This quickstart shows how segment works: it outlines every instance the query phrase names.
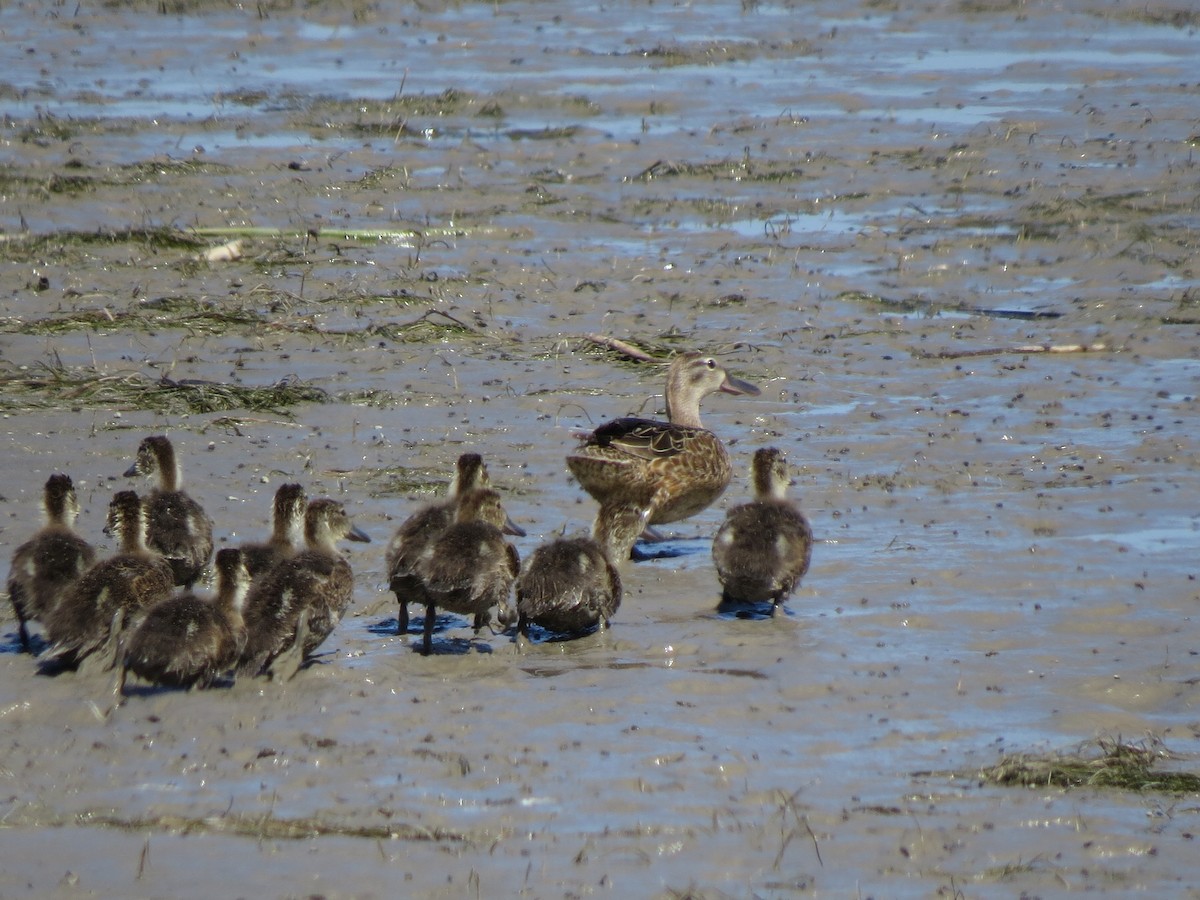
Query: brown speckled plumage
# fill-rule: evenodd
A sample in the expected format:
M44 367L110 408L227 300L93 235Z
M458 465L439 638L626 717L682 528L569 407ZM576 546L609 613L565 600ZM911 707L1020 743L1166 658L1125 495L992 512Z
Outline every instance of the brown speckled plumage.
M27 622L41 621L67 591L95 561L95 549L72 529L80 507L71 478L64 474L54 474L48 479L44 487L42 502L45 518L44 526L14 551L7 583L8 594L19 623L19 637L23 650L30 651L31 645Z
M300 548L297 538L303 541L303 525L307 503L305 491L301 484L289 483L280 486L274 496L272 511L272 534L268 541L244 544L240 548L242 559L252 581L264 574L282 560L292 557Z
M776 447L756 450L752 465L752 479L756 499L730 509L713 542L712 554L725 601L752 603L771 601L776 606L786 600L809 569L813 538L811 526L797 505L785 497L789 479L785 457Z
M510 592L520 569L520 560L515 547L504 538L504 529L509 521L497 492L490 489L475 489L461 494L457 501L455 522L423 551L416 567L416 573L423 584L426 613L422 649L427 655L432 649L432 634L437 608L473 617L476 631L488 623L493 608L498 607L501 624L511 624Z
M123 692L128 671L153 684L175 687L207 687L237 664L244 646L246 635L243 608L250 581L242 554L236 548L224 548L216 554L216 595L205 598L189 591L160 602L148 610L136 628L124 642L123 664L117 691Z
M293 648L302 618L304 622L301 652L305 658L316 650L339 623L352 598L354 580L350 564L339 552L336 545L340 540L369 541L369 537L353 525L340 502L325 497L309 501L305 517L306 549L279 563L253 585L246 601L245 615L247 638L239 670L253 675L266 671L280 654Z
M135 491L119 491L113 497L108 510L107 530L119 539L120 549L116 554L100 561L87 570L45 617L44 625L51 644L39 660L49 667L72 666L103 648L119 633L141 612L171 595L174 590L173 572L166 560L145 548L145 514L143 505ZM116 659L104 659L106 668Z
M450 484L445 500L428 504L409 516L397 529L386 550L385 563L390 589L395 593L398 603L398 634L407 633L409 625L408 603L424 603L424 589L421 580L416 574L416 565L424 551L454 523L456 513L457 497L471 490L491 487L490 477L481 456L475 453L464 453L457 459L455 474Z
M637 418L620 418L604 424L585 437L577 450L567 458L568 468L582 486L601 506L600 512L610 523L615 537L614 558L626 559L637 537L646 526L677 521L693 516L713 503L728 486L733 472L723 443L700 423L699 403L707 395L718 391L757 396L759 388L729 375L713 358L688 352L675 358L668 369L666 392L668 422Z
M559 538L539 546L524 563L516 584L518 630L526 636L531 623L552 632L565 634L585 632L597 627L607 628L611 617L619 606L622 598L622 585L619 573L600 543L591 536Z
M135 462L125 473L125 477L143 476L157 480L158 484L146 497L146 543L149 548L161 554L171 566L176 584L190 587L201 575L213 551L212 520L197 502L180 487L182 476L173 445L166 436L145 437L139 445Z

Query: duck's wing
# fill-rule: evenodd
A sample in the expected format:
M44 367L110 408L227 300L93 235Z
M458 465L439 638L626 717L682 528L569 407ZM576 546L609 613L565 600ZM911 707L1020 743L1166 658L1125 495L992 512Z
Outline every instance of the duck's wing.
M626 417L613 420L600 426L586 438L584 447L614 448L632 456L648 460L665 458L681 453L694 435L702 430L649 419Z

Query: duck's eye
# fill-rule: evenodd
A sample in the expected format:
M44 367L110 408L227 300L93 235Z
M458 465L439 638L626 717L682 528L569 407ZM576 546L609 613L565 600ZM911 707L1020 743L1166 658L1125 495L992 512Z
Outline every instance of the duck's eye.
M706 359L706 364L707 368L712 369L716 369L716 361L712 358Z

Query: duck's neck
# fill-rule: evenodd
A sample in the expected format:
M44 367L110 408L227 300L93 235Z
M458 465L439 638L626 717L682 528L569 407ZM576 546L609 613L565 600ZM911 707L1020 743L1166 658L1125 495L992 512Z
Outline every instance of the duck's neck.
M322 521L314 523L306 523L305 532L305 540L307 548L313 551L330 554L337 554L336 541L328 525Z
M673 389L668 389L666 396L666 404L668 419L672 424L695 428L703 428L700 416L700 407L699 398Z
M164 492L179 491L182 480L182 475L172 447L165 446L160 448L158 453L159 487Z
M249 581L245 577L223 577L218 587L217 603L219 607L226 612L235 628L243 626L243 613L246 599L249 589Z
M120 553L134 555L142 555L149 552L145 542L145 524L140 512L131 519L122 520L119 525Z

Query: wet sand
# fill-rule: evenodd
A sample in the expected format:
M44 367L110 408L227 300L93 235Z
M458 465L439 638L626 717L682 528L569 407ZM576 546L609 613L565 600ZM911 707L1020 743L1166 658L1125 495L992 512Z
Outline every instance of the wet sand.
M0 552L6 556L36 528L41 485L52 471L68 471L81 491L80 531L103 547L103 510L144 434L168 432L223 544L264 536L272 493L285 480L340 498L375 543L345 548L358 579L352 612L295 681L191 693L140 689L112 716L106 676L39 676L5 603L0 652L0 896L637 896L1006 897L1068 894L1196 896L1194 795L990 787L973 774L1010 752L1062 750L1101 736L1162 742L1177 769L1197 765L1195 667L1200 461L1194 15L1168 8L978 5L950 12L863 5L641 5L547 12L529 3L459 4L395 12L347 2L316 11L138 4L117 8L2 8L0 310ZM679 556L623 566L627 594L609 632L525 649L447 616L426 659L416 633L398 637L382 552L397 523L444 488L459 452L482 452L529 551L560 530L586 527L595 507L564 471L574 432L620 414L661 414L662 371L599 349L588 333L633 340L659 353L704 348L763 389L761 398L709 397L704 422L729 443L738 475L717 506L670 529ZM752 451L773 444L786 452L817 537L811 572L780 618L722 616L708 546L727 506L745 499ZM313 388L321 402L220 405L282 383ZM198 263L199 249L241 236L242 259ZM201 229L195 246L165 240L169 229Z

